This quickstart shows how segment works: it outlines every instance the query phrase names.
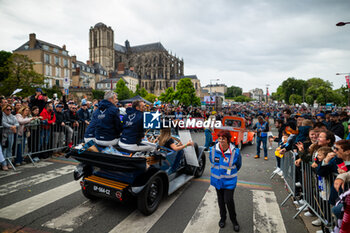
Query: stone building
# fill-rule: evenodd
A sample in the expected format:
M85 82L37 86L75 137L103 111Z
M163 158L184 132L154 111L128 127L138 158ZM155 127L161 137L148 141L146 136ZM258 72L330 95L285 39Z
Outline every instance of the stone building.
M68 78L68 80L71 80L72 67L71 60L65 45L61 47L38 39L36 38L36 34L32 33L33 34L29 34L29 41L28 41L12 52L28 56L34 63L33 68L36 72L45 76L46 77L45 81L46 87L50 88L56 85L57 86L62 87L64 78Z
M108 74L106 70L98 63L91 64L88 60L87 63L85 63L76 59L76 56L72 56L72 79L71 86L75 88L91 88L95 89L96 87L96 83L108 78Z
M227 86L225 84L221 84L215 83L217 84L209 84L204 87L203 88L203 89L208 91L210 93L208 94L214 95L216 93L225 94L227 91Z
M129 41L127 39L124 45L114 43L114 32L111 27L107 27L104 23L97 23L95 26L90 28L89 41L89 58L92 63L96 62L102 65L109 72L116 72L132 71L136 73L139 79L139 84L141 88L144 87L147 91L156 95L160 95L167 88L175 85L182 78L184 78L184 61L173 55L166 50L160 42L135 46L131 46ZM200 84L196 89L197 93L200 94Z

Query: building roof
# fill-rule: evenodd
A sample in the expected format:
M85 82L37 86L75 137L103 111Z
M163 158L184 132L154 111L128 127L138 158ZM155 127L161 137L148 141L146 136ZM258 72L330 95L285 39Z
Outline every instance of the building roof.
M100 22L96 24L95 27L106 27L106 25L104 23Z
M50 47L60 49L58 50L63 50L63 48L59 46L53 44L40 40L36 39L36 43L35 44L34 49L43 49L43 45L46 45ZM29 39L28 41L15 50L13 51L29 50ZM27 45L27 49L26 47Z
M126 80L121 77L117 77L119 78L108 78L103 80L97 83L112 83L110 82L115 83L116 83L121 79L123 79L123 80L127 85L128 83Z
M158 43L152 43L143 45L133 46L130 47L131 51L131 52L136 53L146 52L155 51L166 51L166 50L160 42L156 42ZM127 51L126 47L116 43L114 45L114 49L119 52L126 53Z
M176 78L178 79L188 78L193 79L197 79L199 78L195 75L186 75L182 76Z

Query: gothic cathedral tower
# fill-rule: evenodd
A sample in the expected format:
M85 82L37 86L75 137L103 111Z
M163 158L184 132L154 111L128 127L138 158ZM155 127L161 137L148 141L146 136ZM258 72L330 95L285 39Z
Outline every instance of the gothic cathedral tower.
M90 28L89 41L89 55L91 63L99 63L108 71L115 71L115 62L114 39L114 33L111 27L107 27L104 23L97 23L95 26Z

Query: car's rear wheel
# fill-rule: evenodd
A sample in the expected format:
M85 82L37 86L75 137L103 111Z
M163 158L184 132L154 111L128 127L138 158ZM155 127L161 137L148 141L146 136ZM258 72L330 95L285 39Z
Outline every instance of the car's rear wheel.
M163 194L163 181L161 177L160 176L156 176L152 178L147 186L138 197L137 202L139 211L143 213L145 215L149 215L153 213L158 207L161 201Z
M255 143L256 137L254 134L252 141L249 142L250 145L253 145Z
M195 178L197 178L201 177L205 169L206 161L206 157L204 152L204 150L198 160L199 165L200 166L196 168L194 175Z

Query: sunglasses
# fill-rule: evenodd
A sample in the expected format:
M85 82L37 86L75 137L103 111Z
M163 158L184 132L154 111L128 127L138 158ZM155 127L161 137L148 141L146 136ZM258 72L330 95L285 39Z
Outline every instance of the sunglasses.
M339 148L335 147L334 148L335 151L339 151Z
M6 109L7 111L11 111L13 109Z

